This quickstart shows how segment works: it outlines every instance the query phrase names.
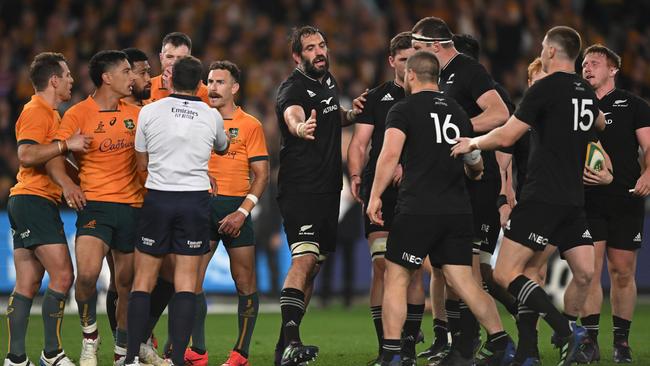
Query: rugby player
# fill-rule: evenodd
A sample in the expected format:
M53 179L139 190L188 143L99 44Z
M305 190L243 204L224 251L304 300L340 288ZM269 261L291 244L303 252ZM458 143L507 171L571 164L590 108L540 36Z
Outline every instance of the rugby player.
M647 102L637 96L616 87L615 80L621 66L621 57L604 45L596 44L585 49L582 65L582 77L590 83L598 98L597 105L606 117L607 128L598 134L598 138L611 159L614 170L613 182L607 185L599 185L596 177L585 177L585 184L593 185L585 189L585 207L589 228L595 244L595 267L594 276L585 302L581 310L581 323L588 331L588 336L575 358L578 363L588 363L600 360L600 352L597 340L603 295L600 279L606 254L611 283L610 298L612 309L614 359L615 363L631 363L632 359L628 338L636 301L636 286L635 279L637 252L642 243L644 213L644 198L650 194L650 172L646 169L642 175L638 159L638 152L640 147L646 168L650 162L650 108ZM577 285L572 281L567 289L569 296L574 296Z
M604 115L597 108L595 94L583 79L575 74L574 63L581 49L581 37L574 29L559 25L548 31L542 43L543 48L541 55L543 70L549 74L533 85L526 93L514 116L509 119L505 126L498 128L483 136L472 138L463 138L451 149L455 156L479 149L492 150L512 145L532 127L535 131L535 147L532 151L527 180L523 188L521 200L513 210L510 224L506 228L494 274L495 280L517 298L520 304L540 314L545 314L544 318L556 332L560 349L560 365L569 366L586 333L585 329L572 324L555 308L542 288L524 274L525 267L536 252L543 251L549 242L556 244L569 264L580 292L568 307L572 309L577 305L581 306L584 302L594 269L594 250L584 211L584 188L582 183L586 147L594 126L603 129L605 125Z
M276 348L275 363L283 366L296 365L313 360L317 355L319 347L302 344L299 327L313 289L313 281L318 272L320 265L335 248L342 181L341 132L342 123L352 122L358 113L354 110L345 110L339 106L337 82L329 72L329 53L326 39L321 31L311 26L305 26L293 30L291 37L292 58L297 67L279 87L276 108L276 113L282 137L278 178L278 202L292 256L292 261L281 292L280 300L282 316L281 332Z
M61 199L62 190L52 182L46 173L43 164L49 160L69 151L84 152L90 147L91 137L77 133L62 141L53 141L61 120L57 108L61 103L70 100L73 80L65 58L60 53L44 52L36 55L29 69L29 74L35 93L24 107L16 123L15 130L18 149L17 154L20 165L15 186L11 189L8 204L8 216L11 227L14 249L13 254L16 278L14 290L8 298L7 319L8 352L4 360L4 366L29 366L34 364L26 356L25 338L33 299L38 292L45 272L49 274L49 282L41 304L43 323L44 346L39 363L46 366L74 366L62 349L61 334L65 303L74 279L73 268L62 223L57 206ZM70 185L64 193L67 200L83 196L78 186Z
M383 225L381 195L390 182L399 159L403 155L404 181L400 186L394 221L388 238L383 306L384 341L381 365L401 365L400 348L400 333L406 317L406 291L413 271L421 266L424 258L428 255L432 265L442 269L449 284L468 305L486 327L488 339L483 350L477 357L462 355L455 350L440 364L447 365L485 365L503 362L508 345L512 343L500 323L495 303L472 277L472 227L470 199L465 186L464 169L473 180L479 178L484 170L480 153L473 153L458 161L450 156L450 148L461 135L471 135L472 126L469 118L458 103L438 91L439 63L434 55L426 51L418 51L407 60L404 86L407 97L390 109L386 121L386 132L376 171L367 212L372 222L377 225Z
M64 140L79 130L93 137L89 151L74 156L79 165L80 186L85 196L84 200L73 200L68 204L78 211L76 224L77 228L75 250L77 277L75 293L82 329L82 350L79 360L81 366L97 366L97 352L100 342L96 318L97 293L96 286L105 256L110 249L114 261L115 283L118 294L116 309L117 327L115 331L115 363L122 363L126 350L126 317L127 303L133 277L133 253L139 209L143 201L142 184L136 172L134 142L139 108L121 99L131 94L134 77L126 56L122 51L99 51L89 61L89 74L97 90L83 101L70 108L64 115L56 139ZM68 179L62 156L47 163L53 178L63 189Z
M363 102L357 105L363 112L356 117L355 129L348 150L348 168L351 184L351 193L357 201L367 206L378 156L383 142L386 116L390 108L404 97L403 85L406 60L413 53L410 32L402 32L390 40L388 64L395 70L394 79L380 85L361 96ZM398 163L392 183L382 195L382 216L385 222L382 227L375 225L364 214L365 233L368 240L372 262L372 280L370 294L370 308L378 342L378 357L380 357L383 337L382 314L383 282L384 277L386 242L394 214L397 197L397 188L402 176L402 168ZM408 314L404 329L403 364L407 358L415 362L415 345L424 309L424 291L422 287L421 272L416 270L413 275L408 306ZM365 162L368 145L371 146L367 163Z

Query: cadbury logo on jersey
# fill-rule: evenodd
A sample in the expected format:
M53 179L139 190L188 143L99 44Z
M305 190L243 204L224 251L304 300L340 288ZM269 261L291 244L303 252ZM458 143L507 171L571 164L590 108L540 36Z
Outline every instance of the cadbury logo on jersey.
M100 143L99 148L100 152L111 152L116 151L122 149L130 148L134 148L134 142L126 142L125 139L119 139L114 143L111 138L107 138Z

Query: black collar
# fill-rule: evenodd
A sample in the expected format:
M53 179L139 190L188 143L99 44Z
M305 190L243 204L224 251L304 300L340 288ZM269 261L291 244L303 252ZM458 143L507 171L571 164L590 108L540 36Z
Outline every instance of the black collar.
M197 96L184 95L178 94L170 94L169 97L172 97L180 99L195 101L201 101L201 98Z

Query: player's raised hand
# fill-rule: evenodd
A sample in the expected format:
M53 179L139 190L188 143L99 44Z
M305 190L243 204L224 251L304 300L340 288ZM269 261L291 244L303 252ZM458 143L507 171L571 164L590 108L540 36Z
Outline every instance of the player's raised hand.
M380 198L376 197L371 197L366 212L369 218L372 223L379 226L383 226L384 222L381 210L382 206L382 202Z
M366 101L366 97L368 93L369 89L365 89L365 90L361 95L354 99L352 105L355 115L358 115L364 108Z
M87 152L90 148L93 138L92 136L82 134L79 128L71 137L65 140L67 147L68 151L79 152Z
M316 121L316 111L312 108L310 116L305 122L298 123L296 127L296 135L301 138L308 140L316 140L314 135L317 124Z
M456 138L457 143L451 147L451 153L450 155L456 158L462 155L470 152L474 150L473 149L470 145L471 139L466 137L461 137L457 139Z

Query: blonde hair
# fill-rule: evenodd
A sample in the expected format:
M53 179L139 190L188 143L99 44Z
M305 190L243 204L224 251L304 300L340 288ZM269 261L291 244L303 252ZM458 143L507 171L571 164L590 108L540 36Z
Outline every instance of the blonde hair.
M534 74L538 73L543 70L542 69L542 62L540 57L538 57L530 63L527 69L527 75L529 84Z

